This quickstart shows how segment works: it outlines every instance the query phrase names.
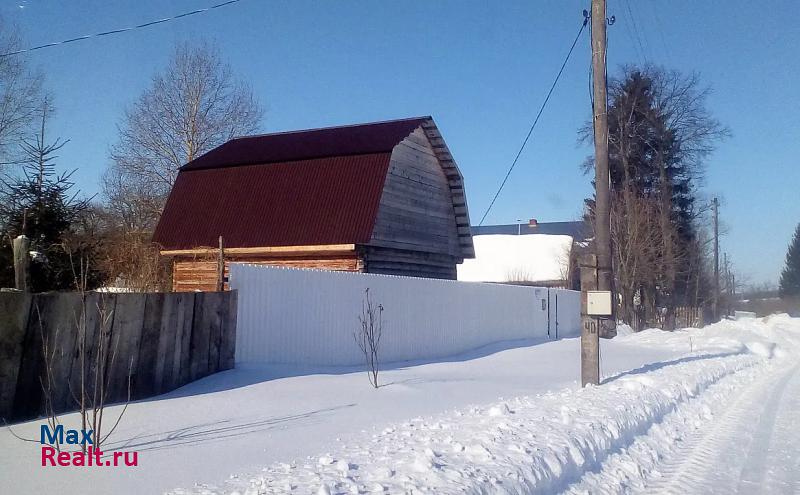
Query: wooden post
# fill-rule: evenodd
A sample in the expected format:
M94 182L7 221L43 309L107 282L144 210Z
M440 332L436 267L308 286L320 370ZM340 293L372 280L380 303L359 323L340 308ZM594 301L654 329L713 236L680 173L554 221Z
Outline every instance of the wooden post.
M15 289L26 292L30 291L30 275L29 271L30 257L30 241L26 236L21 235L12 240L12 242L15 276Z
M594 108L593 121L595 160L594 244L596 256L589 257L581 268L582 325L581 342L581 367L582 385L599 384L600 375L599 364L599 335L610 336L614 330L604 330L605 325L613 325L614 319L598 319L587 315L587 290L611 291L613 283L611 255L610 212L610 190L606 72L606 0L591 0L591 40Z
M596 318L587 314L587 292L591 290L597 290L598 284L597 256L592 253L579 257L580 269L581 295L581 378L582 386L589 384L599 384L599 322Z
M608 140L607 93L606 82L606 0L592 0L591 24L594 113L595 181L595 251L597 255L598 279L598 290L612 291L610 216L610 186Z
M224 291L224 283L225 261L224 256L223 237L219 235L219 246L217 264L217 280L216 291Z

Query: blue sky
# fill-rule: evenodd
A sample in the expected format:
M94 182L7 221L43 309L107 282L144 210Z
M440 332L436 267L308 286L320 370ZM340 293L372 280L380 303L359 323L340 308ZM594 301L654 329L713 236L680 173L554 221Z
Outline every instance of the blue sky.
M58 112L52 124L51 135L71 139L61 153L60 165L79 168L76 177L81 190L95 194L124 108L147 86L153 73L164 66L175 41L202 37L215 41L238 75L248 80L267 110L263 130L277 131L433 114L465 176L471 218L478 222L516 152L578 28L588 1L469 2L465 1L281 1L243 0L239 4L152 28L34 52L27 58L46 73L48 89L54 94ZM710 111L734 133L709 160L703 195L720 195L726 234L721 244L740 272L754 282L777 281L790 236L800 219L800 74L800 30L793 20L797 2L609 0L609 12L618 22L609 28L609 73L622 64L648 61L685 72L696 71L715 90L709 100ZM544 222L579 218L584 197L590 194L589 179L580 173L579 165L592 149L577 144L576 129L590 117L588 68L590 54L585 32L527 148L486 223L507 223L532 217ZM217 0L144 0L125 2L31 0L1 3L0 14L19 26L27 44L35 45L143 22L211 5Z

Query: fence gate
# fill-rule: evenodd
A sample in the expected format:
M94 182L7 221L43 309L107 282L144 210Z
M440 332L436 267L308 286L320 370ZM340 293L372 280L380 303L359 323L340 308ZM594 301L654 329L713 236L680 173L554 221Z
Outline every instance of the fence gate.
M550 302L550 290L551 289L547 288L547 334L549 338L551 335L551 323Z
M556 293L555 296L555 338L558 339L559 320L558 303L558 293Z
M543 309L546 303L547 317L547 336L558 340L559 319L558 304L558 295L559 291L557 290L553 292L552 297L550 288L547 288L547 295L546 302L542 299L543 305ZM553 306L553 310L551 313L551 303Z

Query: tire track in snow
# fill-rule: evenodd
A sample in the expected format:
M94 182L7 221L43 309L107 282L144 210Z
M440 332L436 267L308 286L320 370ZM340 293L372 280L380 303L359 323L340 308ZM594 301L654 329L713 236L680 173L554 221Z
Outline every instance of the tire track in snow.
M677 403L669 413L657 419L644 431L623 448L611 454L598 469L586 471L581 479L569 487L564 493L576 494L599 493L605 494L628 493L677 493L684 490L671 490L668 480L697 477L692 472L676 473L683 467L682 460L691 453L713 456L713 447L701 443L703 428L707 428L713 418L712 411L718 410L717 404L741 400L743 390L749 388L750 384L765 373L765 361L755 361L745 366L739 366L710 383L708 387ZM729 362L736 361L737 357L722 358Z
M790 381L796 381L797 374L800 364L779 379L777 384L772 390L764 407L753 436L753 441L742 471L738 488L739 493L777 493L772 490L763 490L768 463L769 459L770 446L774 443L774 435L778 413L784 408L780 407L786 402L786 389Z
M796 365L791 371L787 373L780 379L770 395L769 399L765 406L754 435L754 439L742 472L738 488L739 493L797 493L791 488L792 481L786 479L786 462L790 459L776 459L780 453L797 452L798 444L786 445L788 439L792 436L789 431L776 431L778 427L787 423L786 419L794 416L795 408L790 408L788 404L796 402L797 394L800 390L800 376L798 372L800 365ZM790 382L793 386L793 394L785 394ZM777 467L778 476L773 475ZM779 416L785 421L778 422ZM773 445L780 448L773 449Z
M768 453L770 460L769 464L772 468L772 475L767 487L773 493L800 493L800 446L800 432L796 426L797 416L800 411L800 372L798 372L793 379L787 392L787 400L782 403L782 407L776 427L775 443L771 447Z
M673 495L680 495L688 493L695 493L702 487L701 493L709 493L714 487L709 478L714 476L710 472L721 462L720 455L725 445L729 444L732 438L742 433L738 426L742 421L742 415L749 410L742 405L751 402L750 393L761 389L762 379L741 391L729 406L723 406L720 414L707 423L708 429L700 429L663 463L659 467L660 477L655 479L653 483L646 483L643 493L655 493ZM725 486L724 491L730 494L733 487L723 479L717 481Z
M707 424L710 428L700 429L659 465L658 476L645 483L643 493L651 493L683 495L687 493L758 493L763 485L767 452L779 404L784 396L785 389L790 380L797 377L800 364L788 369L782 368L777 372L769 372L740 391L729 405L720 405L718 416Z

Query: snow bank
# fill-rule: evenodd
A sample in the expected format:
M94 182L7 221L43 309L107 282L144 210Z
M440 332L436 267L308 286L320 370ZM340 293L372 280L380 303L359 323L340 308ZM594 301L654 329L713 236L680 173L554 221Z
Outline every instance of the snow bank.
M748 317L731 320L726 319L699 329L690 328L667 332L656 329L649 329L636 333L624 333L616 338L617 342L641 345L660 345L676 350L696 351L701 349L711 352L748 352L768 357L774 354L782 358L787 352L800 352L800 331L797 318L792 318L784 313L763 318Z
M612 453L621 451L654 424L678 407L729 375L756 365L761 359L751 355L682 362L651 373L623 375L605 386L511 399L488 407L476 407L426 419L418 418L386 428L364 444L346 445L319 458L272 466L256 476L227 483L225 489L237 489L242 493L281 493L292 490L302 493L360 493L373 491L395 493L551 493L562 490L580 479L585 472L595 469ZM345 464L353 469L339 469Z
M572 236L559 235L527 234L529 235L483 235L473 236L475 258L465 260L458 268L458 280L467 281L502 282L521 281L544 281L565 279L572 242Z
M518 397L485 406L466 408L426 418L415 418L389 426L362 441L340 444L319 456L268 466L259 474L227 481L223 486L208 488L213 492L237 490L241 493L352 493L375 492L404 493L551 493L565 490L575 493L604 491L610 486L625 487L643 480L647 470L653 471L661 453L671 448L671 443L712 415L712 406L723 404L768 367L770 354L760 350L782 351L786 355L799 349L800 321L781 316L762 320L724 322L701 329L678 332L648 331L626 337L628 346L645 342L677 348L687 344L687 334L692 334L694 351L674 360L656 363L611 377L602 386L567 390L530 397ZM190 493L179 489L176 494Z

